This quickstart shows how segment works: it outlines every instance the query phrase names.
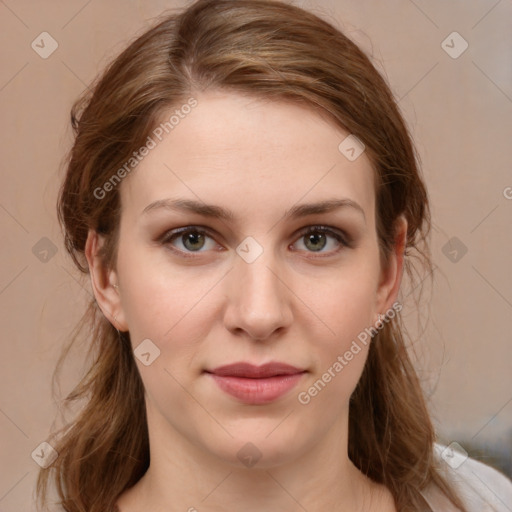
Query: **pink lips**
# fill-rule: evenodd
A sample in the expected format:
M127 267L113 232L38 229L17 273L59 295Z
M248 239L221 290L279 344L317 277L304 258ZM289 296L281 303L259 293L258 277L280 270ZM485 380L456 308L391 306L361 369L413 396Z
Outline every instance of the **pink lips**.
M249 363L240 362L219 367L207 372L214 380L221 390L247 404L256 405L272 402L293 388L298 382L306 371L284 363L273 362L260 366L255 366Z

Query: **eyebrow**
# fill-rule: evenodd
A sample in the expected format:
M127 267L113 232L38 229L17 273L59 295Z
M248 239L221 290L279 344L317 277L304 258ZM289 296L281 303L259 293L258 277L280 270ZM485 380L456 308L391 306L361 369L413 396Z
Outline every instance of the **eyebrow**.
M187 211L211 218L216 218L227 221L232 221L236 218L233 212L222 207L188 199L163 199L152 202L144 208L142 215L146 215L152 211L162 209L174 211ZM342 208L350 208L361 213L366 223L366 218L364 210L356 201L346 198L340 199L331 199L318 202L296 205L285 212L283 218L299 218L311 215L327 213Z

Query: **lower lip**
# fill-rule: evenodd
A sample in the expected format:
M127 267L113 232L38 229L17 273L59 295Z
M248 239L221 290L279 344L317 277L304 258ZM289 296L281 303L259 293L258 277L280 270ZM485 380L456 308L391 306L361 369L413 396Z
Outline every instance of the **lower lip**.
M294 374L277 376L266 378L246 378L230 376L221 376L214 374L209 374L223 391L244 403L254 405L266 404L276 400L295 387L305 372Z

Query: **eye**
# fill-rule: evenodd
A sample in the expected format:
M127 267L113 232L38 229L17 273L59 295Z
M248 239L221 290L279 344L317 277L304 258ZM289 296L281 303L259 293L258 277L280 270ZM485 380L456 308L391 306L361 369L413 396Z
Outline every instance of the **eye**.
M187 226L166 232L159 241L164 245L170 245L173 250L186 257L194 257L192 253L200 253L220 247L210 235L208 231L198 226ZM295 244L300 246L292 250L304 250L311 253L320 253L328 255L338 252L342 247L350 247L350 240L348 236L336 229L325 226L310 226L303 229L299 234L299 239Z
M167 232L161 239L161 244L169 244L177 249L176 250L182 253L193 252L202 252L214 249L217 245L211 236L210 237L207 231L199 227L189 226Z
M296 243L302 242L302 246L305 247L306 252L323 253L334 253L339 251L343 247L349 247L350 244L346 236L337 230L324 226L311 226L301 231L299 240ZM302 250L300 244L299 245L299 250ZM323 250L327 247L327 250Z

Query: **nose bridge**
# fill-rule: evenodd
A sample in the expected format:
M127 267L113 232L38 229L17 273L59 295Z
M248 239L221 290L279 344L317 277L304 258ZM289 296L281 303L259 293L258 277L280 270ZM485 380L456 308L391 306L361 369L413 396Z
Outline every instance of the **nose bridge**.
M291 312L287 287L283 283L281 267L272 250L266 249L254 260L244 259L243 255L236 258L235 267L230 276L229 302L226 317L227 327L233 329L242 329L252 337L262 339L268 337L278 328L288 326L291 321Z

